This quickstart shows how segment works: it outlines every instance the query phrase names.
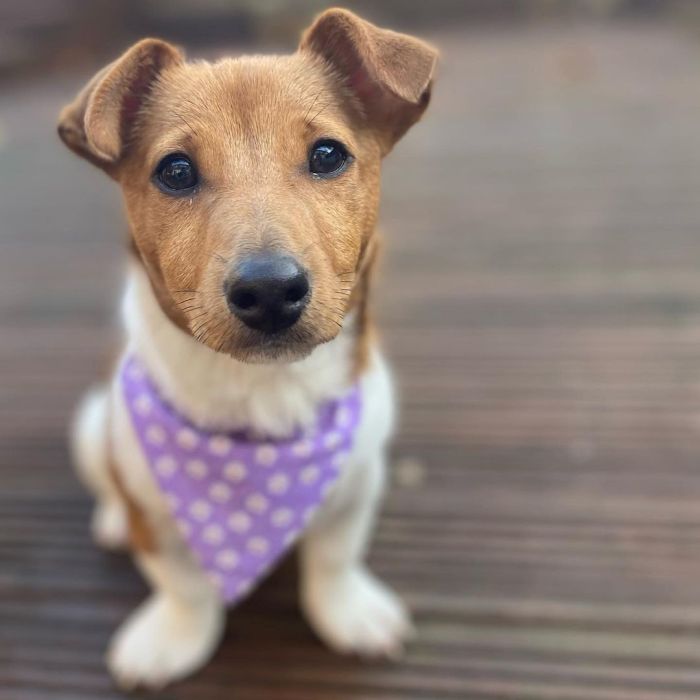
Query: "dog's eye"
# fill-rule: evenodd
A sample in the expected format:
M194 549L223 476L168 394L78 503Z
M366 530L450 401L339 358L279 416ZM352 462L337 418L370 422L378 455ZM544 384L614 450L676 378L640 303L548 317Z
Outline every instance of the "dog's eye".
M158 183L165 192L180 192L192 189L198 182L197 174L194 165L187 156L180 154L171 154L161 160L156 169L155 177Z
M324 177L333 176L340 173L349 161L350 157L346 148L343 144L337 141L329 139L323 139L316 142L312 147L309 159L309 168L311 173Z

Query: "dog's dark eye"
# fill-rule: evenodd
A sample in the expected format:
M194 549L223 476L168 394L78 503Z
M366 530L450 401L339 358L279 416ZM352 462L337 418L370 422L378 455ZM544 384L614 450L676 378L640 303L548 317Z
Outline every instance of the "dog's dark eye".
M197 174L194 165L187 156L180 154L171 154L162 159L156 168L155 177L162 190L166 192L180 192L192 189L198 182Z
M316 142L312 148L309 159L309 168L312 173L321 176L332 176L340 173L344 168L350 159L348 152L345 146L337 141L329 139L324 139Z

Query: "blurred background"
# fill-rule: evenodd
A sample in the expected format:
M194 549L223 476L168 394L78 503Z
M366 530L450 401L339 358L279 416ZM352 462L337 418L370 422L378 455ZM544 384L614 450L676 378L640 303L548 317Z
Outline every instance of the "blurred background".
M393 452L392 486L371 553L372 566L403 594L415 611L419 635L402 664L367 665L333 656L315 640L297 612L292 559L231 617L226 640L212 663L196 677L152 697L172 699L361 700L445 699L690 700L700 690L700 2L651 0L455 0L366 2L345 4L380 24L419 34L442 48L443 61L430 110L386 161L382 216L388 247L377 299L384 339L401 386L403 420ZM105 368L118 336L114 322L123 265L124 220L117 186L63 148L55 135L56 112L98 68L145 34L184 44L192 57L294 49L300 31L326 3L315 0L119 0L1 0L0 5L0 697L4 700L109 700L120 698L101 661L110 633L147 591L126 556L99 552L88 539L89 499L73 478L65 445L66 426L79 393Z

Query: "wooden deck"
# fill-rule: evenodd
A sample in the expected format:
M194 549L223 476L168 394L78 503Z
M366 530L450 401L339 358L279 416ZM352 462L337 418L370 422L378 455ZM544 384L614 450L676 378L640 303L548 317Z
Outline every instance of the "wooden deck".
M431 114L388 160L382 217L391 242L379 300L386 338L402 389L403 422L396 448L393 484L371 554L372 565L408 599L416 614L419 636L399 665L366 665L330 654L316 641L297 611L292 561L272 576L255 596L232 614L225 643L211 664L196 677L152 697L171 700L425 700L521 698L527 700L690 700L700 693L700 45L672 26L625 25L502 29L437 35L445 59ZM87 537L89 501L71 474L64 438L71 407L109 354L120 269L121 214L117 192L107 180L63 151L52 134L55 111L79 83L79 77L3 86L0 97L0 700L110 700L121 697L107 675L101 658L111 632L147 591L126 557L99 552Z

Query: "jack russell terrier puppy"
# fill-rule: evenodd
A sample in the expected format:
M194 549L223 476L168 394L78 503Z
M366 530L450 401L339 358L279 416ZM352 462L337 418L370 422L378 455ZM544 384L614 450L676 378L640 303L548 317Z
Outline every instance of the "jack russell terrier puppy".
M386 445L392 430L394 404L389 373L374 340L369 310L370 281L378 249L376 227L382 159L428 106L437 52L416 38L377 28L344 9L332 9L321 14L303 36L296 54L187 63L178 49L163 41L145 38L97 74L60 116L59 134L69 148L107 173L122 186L129 226L130 263L122 310L128 338L110 383L88 394L74 421L73 447L80 476L97 498L92 527L97 542L108 547L129 546L154 591L116 633L106 657L112 674L123 687L159 686L192 673L208 660L221 637L226 607L241 599L298 540L300 552L301 604L315 632L335 650L367 656L396 656L411 630L409 616L399 600L366 569L364 558L384 480Z

